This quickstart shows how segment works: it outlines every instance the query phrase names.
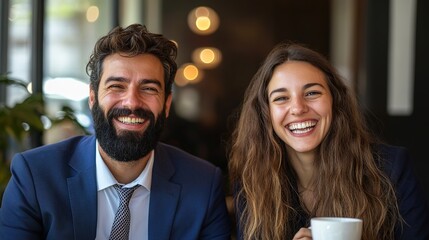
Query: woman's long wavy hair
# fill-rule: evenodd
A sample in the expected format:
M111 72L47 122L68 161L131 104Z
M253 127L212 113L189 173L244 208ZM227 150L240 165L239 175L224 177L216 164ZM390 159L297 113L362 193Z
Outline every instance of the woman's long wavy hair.
M235 204L242 214L238 220L244 239L263 239L278 240L293 236L295 232L288 223L297 214L291 203L294 193L295 173L287 158L285 144L274 132L270 117L267 88L275 67L287 61L303 61L311 64L324 72L333 100L333 120L329 131L319 147L317 159L314 163L318 171L314 177L314 189L315 205L309 216L337 216L362 218L364 223L362 239L393 239L395 225L401 219L394 190L390 181L379 168L380 156L374 152L373 146L377 141L368 130L355 96L344 83L340 76L324 56L304 46L291 43L281 43L271 51L252 79L246 91L238 121L231 140L229 171L232 187L236 189Z

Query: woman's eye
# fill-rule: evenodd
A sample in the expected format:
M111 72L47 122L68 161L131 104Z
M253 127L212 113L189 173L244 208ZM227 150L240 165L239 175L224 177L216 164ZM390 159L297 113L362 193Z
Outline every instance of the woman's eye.
M284 96L278 96L280 97L275 97L273 100L273 102L286 101L288 98Z
M307 93L306 96L316 96L322 94L318 91L311 91Z

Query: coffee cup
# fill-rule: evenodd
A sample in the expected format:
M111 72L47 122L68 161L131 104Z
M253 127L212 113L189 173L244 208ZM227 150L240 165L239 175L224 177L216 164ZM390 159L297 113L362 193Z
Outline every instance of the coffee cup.
M360 240L362 235L362 228L363 220L356 218L334 217L316 217L311 219L311 227L312 236L313 240Z

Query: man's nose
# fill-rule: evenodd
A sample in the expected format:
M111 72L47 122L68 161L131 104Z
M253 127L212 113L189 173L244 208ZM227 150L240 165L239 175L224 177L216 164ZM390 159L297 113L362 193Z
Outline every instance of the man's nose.
M124 97L122 101L123 103L123 107L130 109L135 109L141 106L142 102L139 91L134 89L128 89L128 90Z

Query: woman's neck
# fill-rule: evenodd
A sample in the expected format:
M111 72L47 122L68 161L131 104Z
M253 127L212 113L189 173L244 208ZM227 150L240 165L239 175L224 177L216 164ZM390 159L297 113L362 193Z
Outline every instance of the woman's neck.
M288 152L288 156L292 166L294 169L297 175L297 183L299 188L300 186L302 190L313 190L312 182L315 169L314 168L315 154L313 153L305 153L291 152L293 153Z

